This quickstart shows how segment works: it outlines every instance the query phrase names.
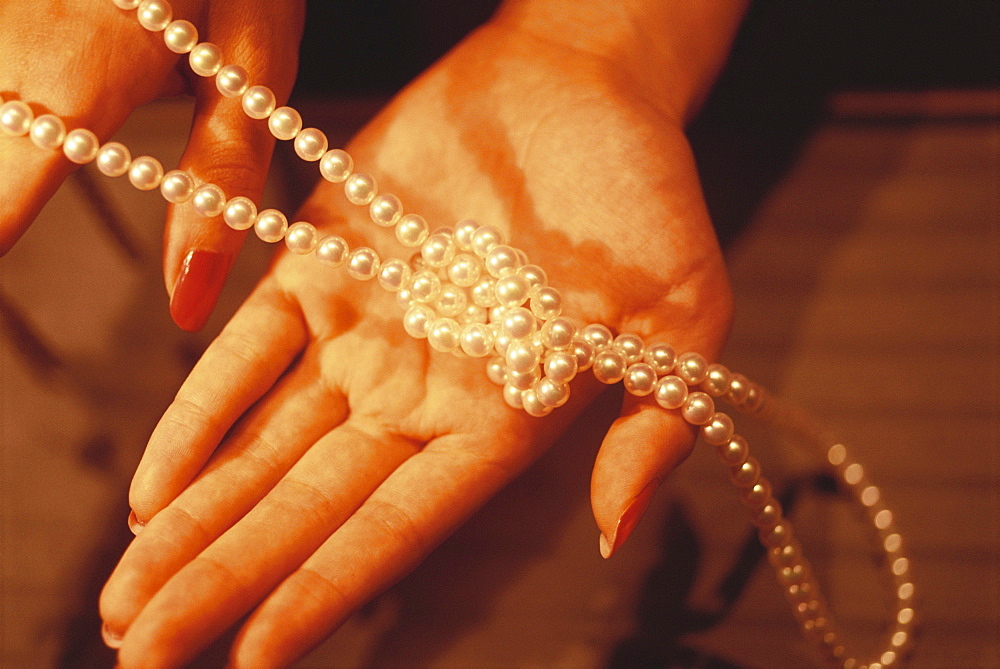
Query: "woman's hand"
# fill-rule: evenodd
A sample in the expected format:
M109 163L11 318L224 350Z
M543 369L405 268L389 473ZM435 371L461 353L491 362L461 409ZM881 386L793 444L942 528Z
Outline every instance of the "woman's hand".
M218 184L226 193L236 192L257 198L262 191L274 141L266 126L250 120L216 89L214 78L194 76L184 57L166 48L162 32L149 32L138 23L135 10L123 10L109 0L14 2L0 1L0 98L23 100L37 114L50 113L61 117L69 130L81 127L94 131L103 142L112 136L136 107L155 98L190 91L198 98L188 146L179 164L202 181ZM252 84L269 85L280 101L287 99L295 78L304 7L302 0L172 0L173 17L190 21L200 29L199 40L225 45L224 63L239 63L249 71ZM189 206L168 208L164 252L164 274L174 320L183 328L196 331L207 320L245 235L196 216ZM10 249L68 174L77 167L58 150L39 149L26 137L0 136L0 255Z
M183 663L246 615L231 653L234 666L276 666L290 663L339 626L353 611L409 571L476 508L531 463L603 388L588 371L573 381L571 402L541 420L510 408L484 374L485 361L438 353L403 333L401 307L374 282L360 283L310 257L283 254L195 368L155 431L133 482L130 499L137 519L145 524L105 587L101 604L107 639L120 647L121 666L173 666ZM422 213L435 229L467 217L499 227L540 266L565 297L565 315L714 357L722 345L731 310L726 275L676 108L646 97L629 72L610 59L566 45L502 13L409 87L348 146L360 170L377 174L381 191L399 195L407 212ZM602 445L593 474L592 501L605 555L620 546L660 480L688 454L694 431L675 413L662 410L650 399L628 398ZM339 186L323 182L298 216L390 258L413 254L346 200Z

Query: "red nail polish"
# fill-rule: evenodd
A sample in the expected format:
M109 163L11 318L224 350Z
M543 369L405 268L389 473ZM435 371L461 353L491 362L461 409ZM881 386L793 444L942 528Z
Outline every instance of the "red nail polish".
M655 479L644 487L642 491L630 502L618 520L614 533L610 539L602 534L600 538L600 549L603 557L608 558L625 542L635 528L649 506L660 484L660 479Z
M228 257L218 252L199 250L191 250L184 259L179 276L175 284L170 303L170 312L173 319L178 326L185 330L193 332L201 329L209 318L224 284L228 270L229 262Z

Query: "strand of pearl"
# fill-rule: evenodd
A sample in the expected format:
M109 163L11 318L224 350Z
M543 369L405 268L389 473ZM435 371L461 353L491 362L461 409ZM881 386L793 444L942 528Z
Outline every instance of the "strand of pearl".
M313 255L328 266L342 266L355 280L373 280L394 295L404 311L403 329L439 351L487 359L487 377L502 387L505 402L534 416L543 416L567 402L573 377L589 369L602 384L620 383L635 396L651 395L663 409L677 410L717 452L748 511L803 633L831 664L846 669L878 669L898 663L912 644L914 585L892 513L882 504L880 490L868 481L860 464L848 459L845 447L837 442L827 448L826 460L840 483L865 510L886 560L894 591L894 617L886 641L875 660L864 663L848 653L813 572L772 489L729 416L716 410L715 399L728 400L736 409L792 431L817 444L829 444L815 430L813 421L790 419L791 413L756 384L693 352L678 354L666 343L647 345L637 334L614 334L603 324L579 326L562 315L562 296L523 251L505 243L501 230L468 221L432 232L420 215L404 212L399 197L379 191L373 175L355 171L352 157L341 149L329 149L327 135L315 128L303 128L301 114L289 106L277 107L274 93L265 86L251 84L247 71L239 65L224 65L220 47L198 40L197 28L188 21L174 20L167 0L111 0L119 9L136 11L138 22L150 32L162 32L165 44L174 53L187 55L192 70L201 77L213 77L222 96L238 98L247 116L265 121L276 139L292 141L298 157L318 164L323 179L343 185L348 202L367 207L373 223L394 230L398 242L417 251L410 260L382 259L374 249L363 246L352 249L340 235L322 236L308 221L289 224L286 216L275 208L259 211L250 199L240 196L228 198L216 184L200 183L189 171L165 169L153 156L132 157L128 148L114 141L101 145L95 133L81 127L68 132L62 119L49 113L35 117L30 107L21 100L0 101L0 131L9 136L28 136L40 149L61 150L69 160L80 165L95 161L100 172L112 177L126 175L138 190L159 190L168 203L190 203L197 213L207 218L221 217L235 230L253 229L261 240L272 243L283 240L292 254Z

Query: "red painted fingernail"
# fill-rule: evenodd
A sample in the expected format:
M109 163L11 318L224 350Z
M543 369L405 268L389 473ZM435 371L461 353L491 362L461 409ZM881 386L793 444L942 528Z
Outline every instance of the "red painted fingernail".
M199 330L205 325L215 305L224 284L228 270L229 261L226 255L217 252L201 250L191 250L184 259L179 276L175 284L170 303L170 313L176 324L183 329L192 332Z
M101 629L101 635L104 642L110 649L119 649L122 645L122 636L119 634L111 630L107 623L103 623Z
M660 483L660 479L655 479L644 487L642 491L630 502L620 517L613 534L609 539L602 533L600 537L600 550L602 557L609 558L628 538L649 506Z
M128 518L128 525L133 534L137 536L142 530L145 527L146 523L138 519L138 518L134 511L130 511Z

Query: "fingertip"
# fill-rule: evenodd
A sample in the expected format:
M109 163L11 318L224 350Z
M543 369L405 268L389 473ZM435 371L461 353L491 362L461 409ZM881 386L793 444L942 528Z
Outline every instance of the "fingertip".
M181 329L191 332L198 332L206 324L214 309L229 273L233 260L229 253L203 249L191 249L184 257L172 291L169 308L172 319Z

